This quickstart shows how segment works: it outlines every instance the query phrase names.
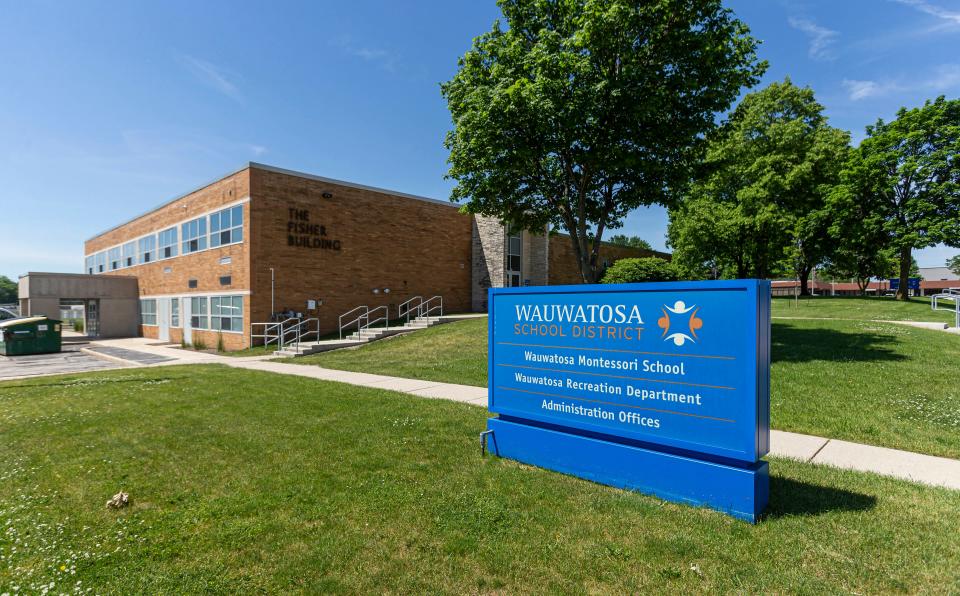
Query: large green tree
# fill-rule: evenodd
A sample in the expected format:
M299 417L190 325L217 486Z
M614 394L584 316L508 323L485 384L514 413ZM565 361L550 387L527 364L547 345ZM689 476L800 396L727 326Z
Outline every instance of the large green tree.
M18 283L5 276L0 276L0 304L7 304L16 303L18 300Z
M946 261L946 265L951 272L957 275L960 275L960 255L956 255Z
M808 294L807 283L812 270L830 253L829 214L825 209L827 196L839 179L839 173L848 150L849 136L845 131L830 127L811 89L798 87L786 79L744 97L721 127L711 136L703 173L690 188L683 201L672 209L668 236L675 251L674 260L687 273L710 270L722 277L750 277L765 278L789 270L800 278L802 294Z
M652 247L650 243L644 239L638 236L627 236L623 234L617 234L610 237L608 243L624 246L643 249L653 251Z
M857 199L846 184L838 184L831 192L828 198L827 209L831 216L829 236L834 244L834 248L826 262L825 273L830 277L855 280L858 284L861 294L865 294L871 278L886 277L891 269L898 262L887 246L887 238L874 220L875 214L870 211L870 205Z
M493 216L531 230L542 230L547 224L568 232L583 281L596 282L603 269L598 254L605 230L620 227L625 214L642 205L669 202L703 156L703 135L715 127L715 114L728 108L744 87L754 84L766 66L755 58L756 40L749 35L749 29L717 0L661 0L653 3L630 0L497 0L507 26L495 23L491 31L476 38L471 48L460 60L457 74L441 87L455 125L444 141L449 153L449 177L457 181L451 199L464 201L467 211Z
M915 109L901 108L895 120L888 123L881 120L867 128L867 136L852 154L843 176L850 200L861 204L861 211L869 214L867 223L874 227L874 233L884 238L884 247L895 249L898 259L900 284L897 297L905 300L909 298L907 282L913 261L912 250L943 243L952 246L960 246L960 100L947 100L942 96Z

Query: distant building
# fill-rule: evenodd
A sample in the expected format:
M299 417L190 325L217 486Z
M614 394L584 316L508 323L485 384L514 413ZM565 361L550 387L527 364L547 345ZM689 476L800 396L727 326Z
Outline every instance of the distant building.
M960 276L953 272L947 267L929 267L919 269L922 280L927 281L960 281Z

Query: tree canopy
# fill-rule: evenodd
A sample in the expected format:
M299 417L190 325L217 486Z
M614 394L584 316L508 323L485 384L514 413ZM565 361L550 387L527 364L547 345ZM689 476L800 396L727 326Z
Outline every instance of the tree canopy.
M0 275L0 304L10 304L18 302L18 283L5 276Z
M867 128L867 136L856 150L852 151L849 162L843 173L843 204L859 212L864 227L874 236L881 238L882 246L895 250L898 258L900 286L897 298L908 299L908 280L913 259L911 251L941 243L960 247L960 100L947 100L942 96L933 101L927 101L922 107L900 110L895 120L888 123L881 120Z
M946 265L951 272L957 275L960 275L960 255L956 255L950 258L946 261Z
M849 135L844 131L830 127L811 89L797 87L787 78L744 97L720 128L709 137L709 145L703 170L680 203L670 210L669 241L675 250L674 262L690 275L745 278L749 277L766 278L783 271L794 272L800 279L803 294L807 294L807 279L814 268L830 251L828 232L830 218L825 209L827 196L836 183L848 149Z
M705 134L715 127L715 114L728 109L744 87L754 85L766 67L756 58L757 43L746 26L717 0L663 0L654 3L625 0L498 0L507 27L495 22L492 30L476 38L470 50L460 59L458 73L441 87L454 123L446 138L450 168L447 176L457 181L451 199L465 201L465 209L536 231L550 225L568 232L583 281L595 282L602 270L598 252L606 229L621 227L625 214L642 205L670 203L703 156Z
M643 249L652 251L653 249L650 243L644 239L638 236L627 236L623 234L617 234L611 236L608 241L609 243L617 245Z
M607 269L601 281L605 284L668 281L675 281L679 279L677 271L669 261L658 257L645 257L641 258L630 258L620 259Z

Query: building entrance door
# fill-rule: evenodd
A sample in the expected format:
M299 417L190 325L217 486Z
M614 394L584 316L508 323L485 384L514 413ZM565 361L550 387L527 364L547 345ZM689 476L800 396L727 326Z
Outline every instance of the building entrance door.
M157 301L158 335L158 339L164 342L168 342L170 338L170 298L159 298Z
M85 323L86 335L89 337L97 337L100 333L100 325L99 300L95 299L89 299L85 301Z

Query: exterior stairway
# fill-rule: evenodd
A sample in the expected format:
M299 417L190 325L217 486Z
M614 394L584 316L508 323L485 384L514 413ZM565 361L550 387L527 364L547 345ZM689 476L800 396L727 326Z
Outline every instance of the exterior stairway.
M461 316L425 316L412 319L402 326L384 327L368 327L355 332L341 339L302 342L298 344L289 344L274 353L278 356L293 357L307 355L332 350L360 346L387 337L409 333L427 328L437 324L460 320Z

